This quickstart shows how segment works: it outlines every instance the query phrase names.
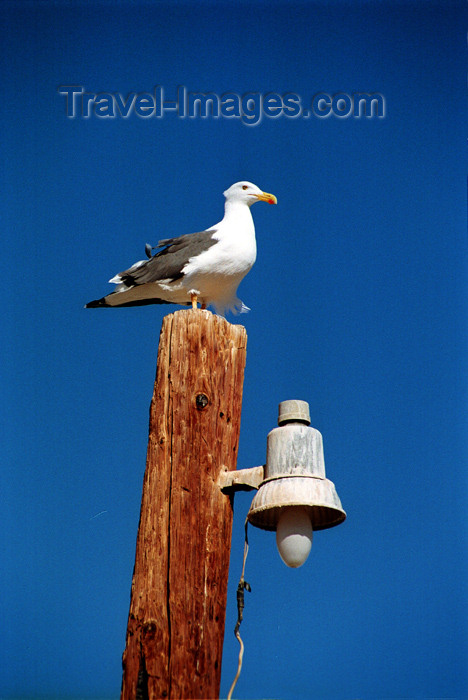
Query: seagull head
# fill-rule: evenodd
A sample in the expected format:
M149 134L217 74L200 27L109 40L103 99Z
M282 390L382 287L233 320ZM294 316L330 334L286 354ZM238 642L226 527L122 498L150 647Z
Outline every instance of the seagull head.
M249 206L258 201L264 201L270 204L276 204L277 200L275 196L263 191L251 182L246 181L242 181L234 184L223 193L226 199L226 202L236 202L243 203Z

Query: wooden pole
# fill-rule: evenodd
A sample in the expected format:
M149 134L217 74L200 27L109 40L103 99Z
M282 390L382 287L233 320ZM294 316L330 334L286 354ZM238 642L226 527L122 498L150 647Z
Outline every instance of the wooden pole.
M236 468L247 338L245 329L207 311L186 310L165 316L161 330L156 377L150 411L149 438L125 649L123 656L123 674L121 700L219 698L219 692L233 511L232 497L222 493L217 482L222 467L232 470Z

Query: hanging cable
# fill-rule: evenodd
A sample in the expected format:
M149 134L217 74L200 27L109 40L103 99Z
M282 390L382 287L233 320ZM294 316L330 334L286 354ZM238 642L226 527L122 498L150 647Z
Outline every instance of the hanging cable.
M246 561L249 546L248 543L248 535L247 531L248 527L248 521L246 518L245 525L245 537L243 561L242 571L237 590L237 603L238 615L237 622L234 629L234 633L240 645L240 647L237 672L228 694L227 700L231 700L234 689L241 673L244 649L244 645L239 632L240 625L243 619L244 601L244 590L251 591L251 587L249 583L245 581L244 577Z

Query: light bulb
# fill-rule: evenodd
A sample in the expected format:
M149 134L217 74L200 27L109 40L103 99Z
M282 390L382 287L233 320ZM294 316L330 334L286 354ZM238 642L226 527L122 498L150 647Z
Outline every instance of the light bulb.
M306 510L300 506L287 506L281 515L278 522L276 532L276 540L279 553L284 563L288 566L294 568L300 567L306 560L311 550L313 534L312 525L310 518Z

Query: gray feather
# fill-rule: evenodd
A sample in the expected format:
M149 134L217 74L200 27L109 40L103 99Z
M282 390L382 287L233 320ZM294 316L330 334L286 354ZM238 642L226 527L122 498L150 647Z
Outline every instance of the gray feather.
M162 239L158 243L157 248L164 248L135 270L129 269L118 274L123 282L127 287L155 282L167 279L173 281L184 276L182 271L189 259L199 255L217 242L213 237L216 229L210 229L205 231L188 234L175 238Z

